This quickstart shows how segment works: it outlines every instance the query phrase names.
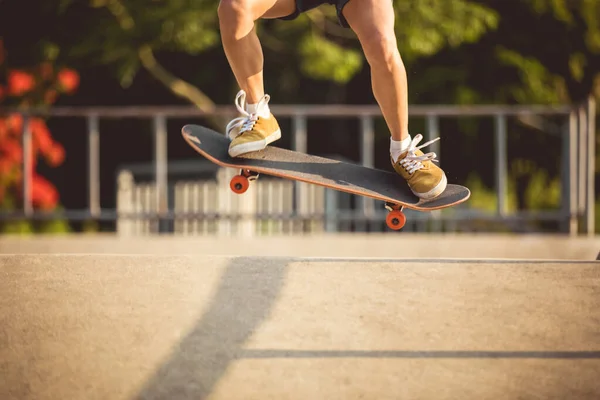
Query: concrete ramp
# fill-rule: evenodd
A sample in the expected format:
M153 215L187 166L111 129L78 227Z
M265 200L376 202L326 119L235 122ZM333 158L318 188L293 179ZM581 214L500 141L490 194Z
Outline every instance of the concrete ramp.
M311 258L142 255L0 255L0 399L116 399L518 399L600 399L600 266L597 262L436 260L328 259Z

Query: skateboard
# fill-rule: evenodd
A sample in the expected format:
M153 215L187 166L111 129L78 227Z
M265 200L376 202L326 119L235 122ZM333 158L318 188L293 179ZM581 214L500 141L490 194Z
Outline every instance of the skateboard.
M470 196L470 190L464 186L449 184L442 194L432 200L422 200L413 194L402 177L394 173L298 152L272 146L268 146L262 150L249 153L233 158L228 155L229 139L223 134L201 126L187 124L182 129L182 136L193 149L212 162L220 166L239 169L240 173L231 179L230 187L233 192L240 194L245 192L253 181L262 174L314 184L340 191L367 197L384 202L387 210L386 224L390 229L399 230L406 224L406 218L402 211L406 208L423 212L437 210L457 205L466 201Z

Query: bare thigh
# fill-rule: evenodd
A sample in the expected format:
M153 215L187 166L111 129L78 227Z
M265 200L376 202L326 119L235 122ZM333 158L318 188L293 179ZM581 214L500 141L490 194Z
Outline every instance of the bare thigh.
M228 20L227 16L244 15L245 17L250 16L255 21L261 18L267 18L267 19L284 17L293 13L296 8L296 0L220 0L218 10L221 18Z
M285 17L295 12L296 8L296 0L276 0L272 7L265 12L260 18L271 19Z
M344 7L342 12L350 27L357 35L358 39L362 42L370 39L381 38L381 36L394 36L394 25L395 17L392 0L350 0Z

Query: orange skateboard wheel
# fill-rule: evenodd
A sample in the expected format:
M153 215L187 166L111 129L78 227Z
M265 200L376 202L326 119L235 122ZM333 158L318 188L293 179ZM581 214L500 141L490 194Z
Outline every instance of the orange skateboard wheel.
M244 176L240 175L236 175L231 179L230 183L230 187L233 192L239 194L246 192L249 187L250 184L248 178Z
M406 218L402 211L398 210L393 210L388 213L388 214L386 218L386 222L388 227L391 229L395 230L399 230L403 228L406 222Z

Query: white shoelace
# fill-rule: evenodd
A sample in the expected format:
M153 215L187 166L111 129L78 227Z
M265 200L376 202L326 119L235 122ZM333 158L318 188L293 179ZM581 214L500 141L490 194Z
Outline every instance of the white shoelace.
M422 134L417 134L413 139L410 144L408 148L408 153L406 157L400 161L400 165L402 165L411 175L415 172L423 168L425 166L421 163L425 161L431 161L436 162L439 160L435 160L436 156L434 152L427 153L420 156L415 155L415 151L427 146L440 139L439 137L423 144L417 147L417 145L423 138Z
M270 101L270 96L266 94L261 98L257 105L255 113L248 113L246 110L246 95L245 91L241 90L237 93L235 100L235 105L237 109L242 116L234 119L227 124L226 133L231 141L241 134L252 129L258 119L259 114L262 109Z

